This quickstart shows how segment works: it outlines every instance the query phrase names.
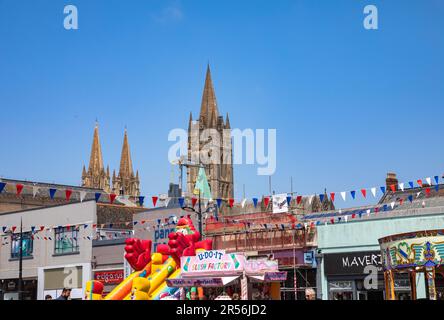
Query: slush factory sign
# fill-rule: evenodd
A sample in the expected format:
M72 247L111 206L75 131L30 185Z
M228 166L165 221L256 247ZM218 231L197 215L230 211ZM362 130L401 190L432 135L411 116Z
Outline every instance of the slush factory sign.
M382 269L382 264L381 255L380 251L372 251L368 252L355 252L335 254L325 254L325 273L328 275L336 275L359 274L365 274L364 269L367 266L372 265L377 267L380 272Z

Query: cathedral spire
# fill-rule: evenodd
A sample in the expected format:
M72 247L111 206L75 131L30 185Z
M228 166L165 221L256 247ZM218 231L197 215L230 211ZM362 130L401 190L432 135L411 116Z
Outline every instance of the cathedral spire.
M123 145L122 148L120 164L118 175L116 176L115 172L113 173L112 184L112 188L114 193L132 197L136 197L140 195L139 185L139 181L138 172L135 177L134 174L130 151L130 147L128 141L127 129L125 128Z
M87 171L84 165L83 167L82 174L82 186L91 188L95 188L104 190L105 192L109 192L110 183L109 182L109 167L105 173L105 171L102 154L99 136L98 125L97 121L94 129L93 140L91 150L89 165Z
M91 153L90 158L88 170L89 172L90 170L95 173L96 173L104 169L101 147L99 137L98 124L97 122L94 130L93 141L91 149Z
M210 125L211 120L216 121L219 115L216 98L215 92L211 76L211 71L208 63L205 82L201 105L200 116L199 120L206 125Z
M127 133L127 129L125 128L123 145L122 148L120 164L119 175L123 177L128 177L128 178L133 174L133 170L130 152L130 148L129 146Z

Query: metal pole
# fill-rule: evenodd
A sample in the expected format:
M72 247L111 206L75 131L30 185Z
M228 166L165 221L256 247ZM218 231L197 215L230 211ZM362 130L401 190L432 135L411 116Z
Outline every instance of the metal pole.
M23 282L22 272L23 266L23 232L22 219L21 217L20 228L20 237L19 246L20 244L19 253L19 270L18 289L18 294L19 300L22 300Z
M202 218L201 201L201 192L199 188L199 201L198 208L199 230L201 237L203 236Z

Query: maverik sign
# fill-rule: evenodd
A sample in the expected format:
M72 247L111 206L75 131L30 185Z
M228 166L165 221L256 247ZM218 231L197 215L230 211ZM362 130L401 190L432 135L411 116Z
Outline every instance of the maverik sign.
M326 254L324 257L325 275L331 275L364 274L364 268L369 265L377 266L378 271L382 271L381 251L370 251L368 252L355 252L332 254Z
M225 275L240 273L243 271L245 264L245 256L231 253L227 254L222 250L211 250L209 251L204 251L196 253L196 256L181 257L182 275L184 277L189 276L204 275L227 274Z

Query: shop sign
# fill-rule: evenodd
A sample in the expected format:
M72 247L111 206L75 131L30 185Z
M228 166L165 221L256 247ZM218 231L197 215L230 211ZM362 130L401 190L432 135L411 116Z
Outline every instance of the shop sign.
M168 286L171 287L192 287L196 286L205 287L218 287L223 286L223 282L222 278L211 278L195 279L191 279L177 278L175 279L167 279L166 281Z
M111 270L109 271L96 271L94 274L94 279L101 282L106 285L111 284L118 284L123 281L124 277L124 270Z
M357 275L361 275L365 274L364 270L366 266L372 265L378 268L378 271L382 271L382 264L381 255L380 251L372 251L368 252L355 252L332 254L326 254L324 257L325 275L347 275L352 274Z
M191 275L191 276L208 274L209 275L214 275L215 273L228 274L238 273L243 271L245 266L245 256L243 255L231 253L229 255L222 250L212 250L199 252L195 256L181 257L182 275Z
M262 259L253 259L251 260L247 260L245 264L245 269L246 273L250 274L254 274L263 273L268 271L272 272L274 271L278 271L278 261L276 260Z
M266 272L265 274L264 281L285 281L287 278L287 272L283 271L281 272Z
M309 250L311 251L305 251L304 254L304 264L314 266L312 267L316 267L315 253L314 250Z

